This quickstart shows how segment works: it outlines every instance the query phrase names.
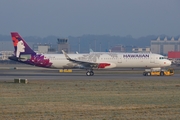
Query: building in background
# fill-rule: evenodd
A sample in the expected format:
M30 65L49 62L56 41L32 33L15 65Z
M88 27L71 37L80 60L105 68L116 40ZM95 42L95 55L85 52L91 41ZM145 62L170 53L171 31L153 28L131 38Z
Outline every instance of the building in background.
M169 51L168 54L168 59L170 59L171 60L173 64L177 64L180 65L180 51Z
M150 47L142 48L136 47L138 46L129 45L125 46L127 45L117 45L111 48L111 52L150 52Z
M58 48L54 45L50 44L45 44L47 43L43 44L37 43L39 44L34 44L33 46L33 50L37 52L38 53L44 53L42 54L50 53L54 53L58 50L55 49Z
M151 51L150 47L145 47L147 48L134 48L133 47L132 52L138 53L140 52L143 53L141 52L147 53L151 52Z
M109 50L112 52L132 52L133 48L137 47L135 46L127 45L129 46L123 45L117 45L113 47Z
M125 52L125 46L121 45L117 45L113 47L109 50L112 52Z
M129 45L125 46L125 52L133 52L133 48L137 48L137 46L132 45Z
M155 40L151 40L151 51L152 53L156 53L164 55L167 55L169 51L180 51L180 38L179 38L175 40L173 36L171 39L168 39L166 36L164 39L160 39L160 37L159 37Z
M68 39L64 38L59 38L57 39L58 43L57 41L58 45L58 53L62 53L62 49L63 50L67 53L71 52L70 51L69 46Z
M11 56L15 53L13 51L0 51L0 60L10 60L7 58Z

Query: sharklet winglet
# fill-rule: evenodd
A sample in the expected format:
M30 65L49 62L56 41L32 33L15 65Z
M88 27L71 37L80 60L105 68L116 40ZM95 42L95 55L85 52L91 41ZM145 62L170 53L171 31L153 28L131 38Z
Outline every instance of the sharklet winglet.
M62 52L65 56L67 60L71 60L71 59L63 49Z

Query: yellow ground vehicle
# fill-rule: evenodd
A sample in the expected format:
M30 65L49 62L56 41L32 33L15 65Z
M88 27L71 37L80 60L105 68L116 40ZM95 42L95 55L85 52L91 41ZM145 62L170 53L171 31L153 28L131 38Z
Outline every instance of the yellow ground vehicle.
M156 70L150 69L146 69L143 73L144 76L165 76L163 75L168 76L174 75L174 69L170 68L168 69L162 69Z

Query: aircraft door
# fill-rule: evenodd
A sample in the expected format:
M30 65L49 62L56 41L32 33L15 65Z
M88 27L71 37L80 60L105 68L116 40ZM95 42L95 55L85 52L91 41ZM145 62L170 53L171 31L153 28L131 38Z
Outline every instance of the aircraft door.
M122 56L118 56L118 63L122 63Z

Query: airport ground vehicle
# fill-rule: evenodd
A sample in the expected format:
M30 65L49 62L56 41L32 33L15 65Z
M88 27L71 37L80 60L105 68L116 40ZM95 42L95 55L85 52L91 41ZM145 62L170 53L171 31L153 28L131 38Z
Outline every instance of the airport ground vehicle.
M174 69L170 68L168 69L145 69L145 71L143 73L144 76L170 76L174 75Z

